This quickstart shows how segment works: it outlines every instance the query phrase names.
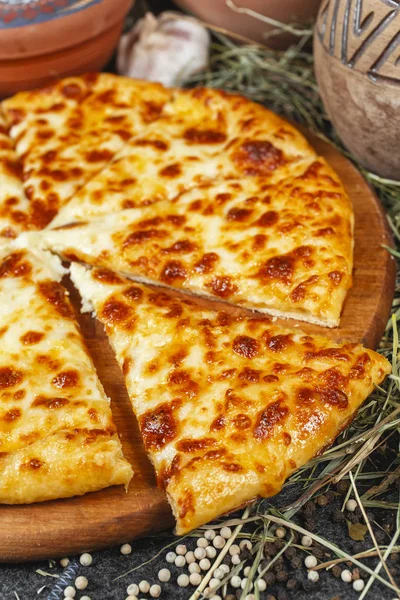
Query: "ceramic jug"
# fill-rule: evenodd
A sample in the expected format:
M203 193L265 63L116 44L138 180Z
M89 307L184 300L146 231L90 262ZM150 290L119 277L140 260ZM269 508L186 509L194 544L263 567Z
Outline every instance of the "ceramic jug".
M366 168L384 177L400 179L400 2L396 0L323 0L315 26L314 43L315 70L320 92L329 116L344 144Z

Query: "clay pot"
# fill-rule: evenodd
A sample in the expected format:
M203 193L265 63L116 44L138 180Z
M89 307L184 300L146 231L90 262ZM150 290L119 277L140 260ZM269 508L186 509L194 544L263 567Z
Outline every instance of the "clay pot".
M399 150L400 130L400 66L398 62L399 53L397 44L400 28L400 9L394 3L371 0L357 0L350 3L346 0L328 0L323 3L318 16L314 38L315 70L322 98L330 118L343 142L361 163L370 170L384 177L400 179L400 154Z
M227 6L225 0L173 0L179 7L188 11L206 22L240 34L250 39L276 47L282 48L288 46L293 40L292 36L285 34L268 38L264 37L273 27L253 17L235 12ZM238 0L234 2L238 7L247 8L284 23L303 22L315 17L321 0Z
M0 97L4 97L23 89L30 89L47 83L55 78L91 71L100 70L110 58L118 42L124 19L134 0L59 0L33 0L27 3L20 2L0 3Z

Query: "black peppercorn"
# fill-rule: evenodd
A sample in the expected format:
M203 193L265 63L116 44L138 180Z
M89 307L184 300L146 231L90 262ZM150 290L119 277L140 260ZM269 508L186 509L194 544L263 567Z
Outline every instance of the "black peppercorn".
M302 560L299 556L295 556L291 561L290 564L293 569L298 569L302 564Z
M347 492L349 487L349 483L347 481L343 480L342 480L338 482L336 487L338 492L343 495L345 495Z
M331 504L335 499L336 495L334 491L333 490L329 490L325 493L326 499L327 497L328 504Z
M360 519L360 518L355 512L351 512L346 515L347 520L354 524L359 523Z
M379 529L375 531L374 530L375 537L378 543L383 543L388 540L388 536L387 535L383 530Z
M279 571L280 571L285 568L285 563L284 565L283 559L282 561L278 561L275 563L274 563L273 567L272 567L276 575Z
M334 565L331 570L332 575L337 578L340 578L342 570L340 566L338 565Z
M392 553L389 558L391 562L396 563L400 561L400 554L398 553Z
M268 573L265 573L264 577L263 577L267 585L267 586L271 586L275 584L276 579L275 575L270 571L266 572Z
M274 556L277 552L277 548L274 542L267 542L264 546L264 555L267 556Z
M279 582L285 582L287 581L289 576L288 575L287 571L286 571L282 569L276 573L276 580Z
M322 494L316 498L316 502L319 506L323 507L327 506L328 502L326 495Z
M285 550L284 554L287 559L290 560L296 556L297 552L295 548L293 547L289 547Z
M332 518L333 522L337 523L342 522L345 520L345 516L344 515L340 509L335 509L332 514Z
M315 548L311 548L311 551L313 555L317 558L321 560L324 558L325 558L325 550L322 548L318 546L313 547Z
M240 556L241 560L247 561L248 560L253 560L253 555L252 557L251 551L246 548L245 548L240 552Z
M315 520L313 519L307 519L305 522L305 529L306 529L311 532L313 532L315 529Z
M357 506L354 511L354 515L355 513L359 518L360 519L364 518L363 517L361 509Z
M290 578L286 583L286 588L290 590L293 590L297 588L298 583L296 579L292 578Z

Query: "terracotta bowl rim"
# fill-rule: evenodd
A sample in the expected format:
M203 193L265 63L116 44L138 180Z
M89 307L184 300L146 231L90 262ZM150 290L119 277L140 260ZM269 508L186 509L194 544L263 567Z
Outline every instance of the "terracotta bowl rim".
M60 15L49 23L59 22L63 18L63 27L58 36L52 35L51 40L59 39L59 43L53 44L38 44L38 42L44 39L45 34L49 21L44 22L37 25L33 24L1 30L2 43L0 47L0 63L11 60L29 59L74 47L87 40L95 38L115 26L118 22L123 20L134 4L136 0L125 0L114 4L114 0L110 0L108 5L118 9L112 11L110 16L102 27L90 33L82 33L74 37L65 34L77 29L77 13L79 16L79 28L82 28L84 24L92 22L96 13L103 12L107 4L97 4L93 6L89 6L86 10L68 15ZM7 47L15 48L15 44L11 43L15 40L16 32L24 31L24 42L27 47L27 51L23 54L15 50L6 51Z

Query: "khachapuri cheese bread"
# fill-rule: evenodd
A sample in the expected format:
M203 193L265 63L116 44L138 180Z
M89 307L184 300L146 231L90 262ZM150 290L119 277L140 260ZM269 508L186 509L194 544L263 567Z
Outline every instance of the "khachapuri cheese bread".
M25 194L31 204L25 216L25 227L40 229L50 222L64 203L83 185L115 157L132 135L136 135L158 116L170 94L168 90L155 83L142 82L105 73L101 74L94 73L85 76L68 78L40 90L22 92L2 102L1 111L22 166L21 172Z
M322 158L315 160L305 173L284 179L270 189L267 183L262 191L249 180L229 179L223 182L203 184L168 200L161 201L144 207L122 211L89 221L79 221L41 232L40 237L44 246L66 258L104 267L141 279L157 282L278 316L291 317L331 327L339 325L341 308L351 283L352 259L352 208L345 192L337 193L341 183ZM305 202L313 203L318 197L318 209L304 213Z
M188 190L203 184L239 178L251 182L253 190L255 182L260 189L267 184L271 186L285 177L304 173L318 156L296 129L268 110L242 97L210 89L196 88L192 90L173 90L171 101L166 103L158 119L149 125L142 134L131 138L115 160L77 192L68 204L63 207L52 222L51 227L131 208L148 205L160 200L171 199Z
M353 251L353 213L351 203L339 179L323 158L317 156L300 133L287 123L266 109L246 99L215 90L195 89L174 92L157 119L140 135L129 139L118 158L80 189L51 222L50 229L41 234L45 246L62 255L160 283L276 315L295 318L331 327L338 326L343 303L352 281Z
M7 243L25 229L26 215L29 209L29 201L24 192L22 177L22 168L21 163L15 151L14 145L7 132L7 128L4 120L0 113L0 242Z
M132 468L123 456L120 441L112 417L109 403L86 348L67 294L60 281L65 272L56 256L20 248L3 249L0 265L0 503L14 504L29 503L79 495L113 485L127 486L132 476Z
M166 492L177 522L176 533L183 534L260 496L267 497L278 493L286 478L331 443L353 417L359 406L390 370L388 360L358 344L334 344L328 339L278 327L269 319L231 314L223 310L214 311L199 305L190 297L133 282L103 268L88 269L74 262L71 266L71 276L82 297L84 310L93 310L104 326L124 375L133 410L137 418L145 447L156 470L158 483Z
M65 272L58 257L71 262L70 275L82 298L84 310L94 311L106 330L122 372L147 453L155 467L158 483L166 492L177 521L177 534L185 533L260 496L265 498L278 492L288 476L333 442L371 391L391 369L386 359L358 344L336 344L326 338L304 334L293 324L284 329L274 322L275 317L295 318L327 327L338 327L344 302L352 281L354 224L352 204L339 177L296 128L262 106L236 94L205 88L183 90L103 73L66 78L40 90L22 92L0 103L0 476L0 502L14 504L72 496L118 484L127 486L133 471L124 457L108 401L89 355L61 279Z
M70 254L108 267L138 277L148 272L150 279L276 315L292 317L331 327L338 326L342 306L351 283L353 256L353 215L351 203L339 178L293 126L265 108L241 96L207 88L183 90L106 74L68 78L41 90L23 92L1 103L1 110L18 159L28 209L4 212L12 222L17 211L18 230L66 227L77 222L88 223L84 232L86 254L80 246L80 238L69 231L58 234L54 249L70 246ZM185 249L192 232L197 239L190 252ZM115 240L112 226L126 228ZM116 216L131 209L143 209L143 215L136 213ZM90 234L104 227L104 247L100 236ZM11 222L4 232L14 231ZM204 256L208 266L199 266ZM188 222L182 223L182 211ZM97 263L99 254L104 261Z

